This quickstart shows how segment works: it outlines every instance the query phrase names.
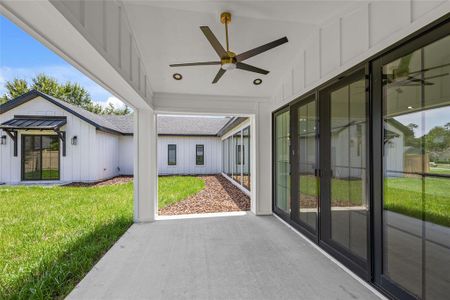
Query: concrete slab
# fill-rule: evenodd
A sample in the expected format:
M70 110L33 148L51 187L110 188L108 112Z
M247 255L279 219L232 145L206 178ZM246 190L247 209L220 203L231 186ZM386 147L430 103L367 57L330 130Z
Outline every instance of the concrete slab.
M134 224L115 245L97 264L69 295L67 299L171 299L176 298L217 299L380 299L374 293L317 250L312 245L273 216L256 216L250 214L242 216L236 216L190 219L162 220L147 224Z

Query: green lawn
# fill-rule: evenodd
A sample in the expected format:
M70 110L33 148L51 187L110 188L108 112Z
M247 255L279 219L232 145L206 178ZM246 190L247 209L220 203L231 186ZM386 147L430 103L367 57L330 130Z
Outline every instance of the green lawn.
M427 221L445 226L450 227L450 179L446 178L437 178L427 177L424 181L424 189L425 193L422 193L422 180L417 178L404 177L402 178L390 178L385 181L385 207L386 209L417 218L422 219L422 215ZM347 203L350 205L361 205L362 201L362 188L360 180L353 180L349 181L340 179L333 179L331 190L332 200L334 203L341 202ZM300 181L300 188L306 195L317 196L316 184L314 178L310 176L301 176Z
M96 187L42 187L36 186L0 187L0 299L39 299L62 298L75 286L100 258L132 224L133 190L132 182L125 184ZM160 207L179 201L203 188L204 184L203 179L190 177L163 177L159 179Z
M204 188L205 184L204 180L198 177L182 176L160 176L158 184L158 195L159 197L158 202L158 206L160 209L195 194Z

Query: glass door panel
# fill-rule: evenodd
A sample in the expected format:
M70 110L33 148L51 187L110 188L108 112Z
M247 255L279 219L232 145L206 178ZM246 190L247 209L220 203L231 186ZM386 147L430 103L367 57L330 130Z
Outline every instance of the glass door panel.
M42 136L42 180L55 180L59 179L59 138L56 136Z
M289 216L290 212L290 171L289 148L290 148L289 111L283 111L275 115L274 120L275 129L274 130L274 168L275 166L274 175L274 210L283 214Z
M306 229L315 234L317 230L318 214L319 184L317 175L318 171L317 162L317 121L316 104L315 95L303 100L291 108L291 114L293 130L292 135L294 137L292 146L294 150L292 160L293 164L292 175L292 180L297 183L292 188L292 198L296 199L293 208L294 209L292 217L295 221Z
M22 176L23 180L37 180L41 179L41 143L40 136L23 136L22 141L23 145L22 158L22 164L23 174Z
M366 145L367 107L365 91L365 79L360 79L331 92L330 96L331 150L330 156L331 164L331 187L330 191L331 199L331 239L339 244L354 254L366 260L367 254L367 216L368 208L366 196L367 171L366 166Z
M383 81L383 111L384 141L383 174L384 189L382 218L383 222L382 229L383 256L382 277L413 296L422 299L447 299L450 292L450 154L450 35L382 65Z
M320 110L320 150L321 173L320 196L320 222L321 226L320 240L325 247L343 261L353 270L365 278L369 277L368 243L369 221L369 196L368 188L369 184L368 157L368 134L369 108L366 93L366 80L364 70L359 70L334 84L320 91L321 106Z

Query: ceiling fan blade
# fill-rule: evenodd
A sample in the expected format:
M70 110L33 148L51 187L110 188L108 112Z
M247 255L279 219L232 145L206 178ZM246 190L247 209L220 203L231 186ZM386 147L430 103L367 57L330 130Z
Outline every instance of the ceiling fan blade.
M174 64L168 65L171 67L176 67L191 66L208 65L219 65L222 63L219 61L212 61L208 62L200 62L186 63Z
M223 74L227 71L223 69L221 68L220 68L213 81L211 82L214 84L218 82L219 80L223 75Z
M225 50L213 33L208 26L200 26L200 28L216 52L220 58L227 56L227 54Z
M237 62L236 67L238 69L244 70L261 74L267 75L269 72L269 71L250 65L241 62Z
M261 46L255 48L242 53L236 56L237 63L238 62L240 62L264 52L281 45L288 42L287 36L279 39Z

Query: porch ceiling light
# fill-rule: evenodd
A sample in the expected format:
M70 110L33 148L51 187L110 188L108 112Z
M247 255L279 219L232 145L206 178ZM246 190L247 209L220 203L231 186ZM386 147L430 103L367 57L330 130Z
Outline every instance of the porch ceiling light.
M262 79L258 78L254 80L253 83L255 85L260 85L262 83Z
M183 78L181 74L179 73L174 73L173 76L174 79L177 80L181 80Z

